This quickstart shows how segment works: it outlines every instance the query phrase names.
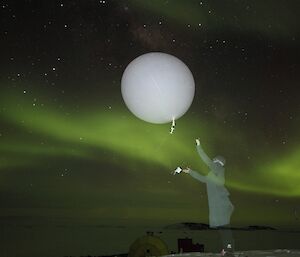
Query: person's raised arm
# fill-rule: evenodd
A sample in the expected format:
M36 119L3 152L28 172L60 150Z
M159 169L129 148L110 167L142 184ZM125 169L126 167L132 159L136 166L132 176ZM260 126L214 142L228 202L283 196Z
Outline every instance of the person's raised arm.
M196 139L196 148L199 155L203 161L206 165L211 166L212 162L212 161L207 155L202 148L200 143L200 139L198 139L200 138Z
M186 168L186 169L181 170L185 173L189 174L194 178L204 183L208 182L207 181L207 180L206 176L201 175L196 171L191 170L190 168Z

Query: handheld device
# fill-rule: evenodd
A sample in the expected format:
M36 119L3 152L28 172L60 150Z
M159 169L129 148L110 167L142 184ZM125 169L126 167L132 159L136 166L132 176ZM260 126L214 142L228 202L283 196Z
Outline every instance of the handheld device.
M180 167L178 167L174 170L173 175L174 175L178 174L182 172L182 168Z

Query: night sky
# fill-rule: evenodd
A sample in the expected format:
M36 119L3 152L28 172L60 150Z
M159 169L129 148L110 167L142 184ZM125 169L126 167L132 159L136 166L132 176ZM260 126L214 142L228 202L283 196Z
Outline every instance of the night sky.
M232 226L264 225L284 229L300 230L300 172L299 35L299 1L246 1L188 1L172 0L118 1L114 0L90 1L16 1L2 0L0 8L0 224L12 233L21 227L30 226L33 232L36 227L79 226L122 226L129 229L133 226L164 226L180 222L208 223L208 210L205 186L185 174L173 176L171 172L178 166L188 166L206 175L209 169L202 163L195 149L195 138L200 138L202 146L209 156L223 155L226 159L226 185L231 194L231 200L235 207L232 217ZM196 85L195 97L191 107L177 122L175 134L169 135L170 124L151 124L137 118L127 108L121 96L121 78L126 66L135 58L147 52L162 52L174 55L183 61L193 73Z

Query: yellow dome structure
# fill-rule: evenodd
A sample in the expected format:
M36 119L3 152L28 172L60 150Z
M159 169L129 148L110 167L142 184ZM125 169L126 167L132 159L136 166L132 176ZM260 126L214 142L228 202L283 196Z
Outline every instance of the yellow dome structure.
M147 233L147 235L139 238L133 242L133 243L130 247L128 255L128 257L142 257L155 256L168 255L169 253L167 245L158 237L153 235L153 233Z

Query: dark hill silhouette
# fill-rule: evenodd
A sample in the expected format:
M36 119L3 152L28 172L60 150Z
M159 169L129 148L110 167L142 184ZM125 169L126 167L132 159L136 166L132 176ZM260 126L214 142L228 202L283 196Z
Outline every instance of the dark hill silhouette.
M230 226L215 228L210 228L208 224L203 223L183 222L182 223L178 223L165 226L164 228L167 229L171 229L186 230L184 229L191 230L209 230L226 229L237 230L246 231L265 230L276 230L278 229L268 226L251 225L246 227L230 227Z

